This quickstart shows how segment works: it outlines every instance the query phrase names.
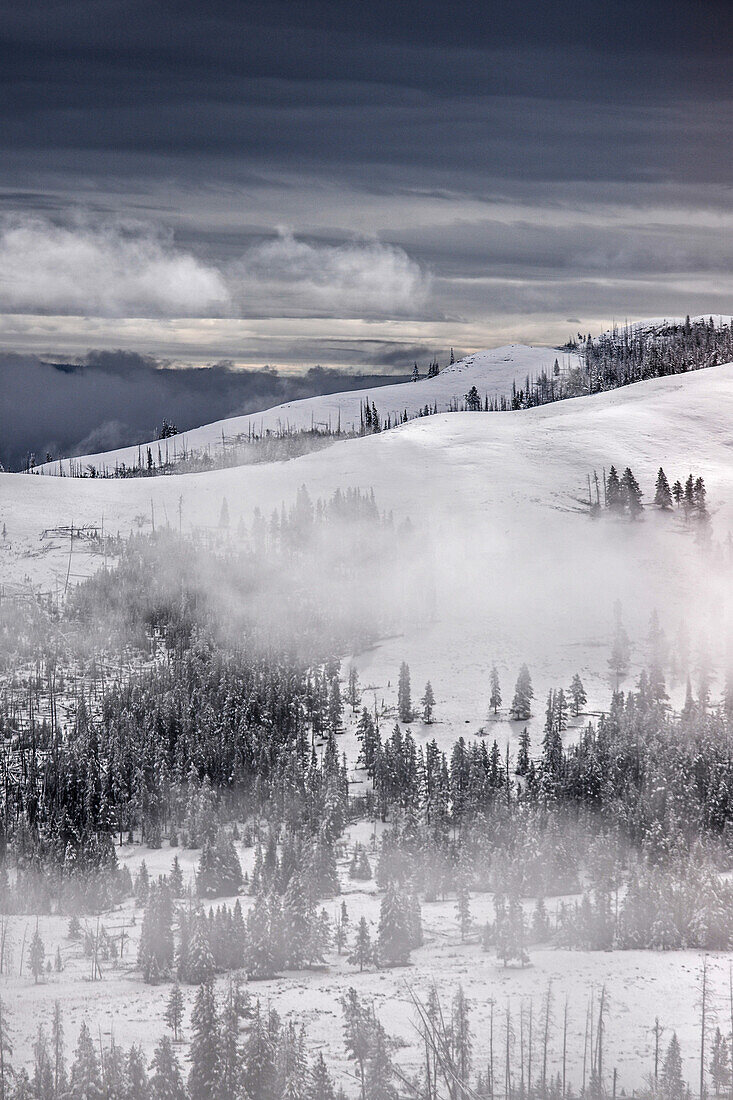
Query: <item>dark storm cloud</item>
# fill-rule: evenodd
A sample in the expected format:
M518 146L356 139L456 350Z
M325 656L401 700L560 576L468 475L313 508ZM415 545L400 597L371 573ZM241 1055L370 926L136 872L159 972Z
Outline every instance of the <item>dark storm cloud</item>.
M568 173L578 172L583 149L573 143L601 129L609 152L595 170L600 174L614 161L617 174L642 174L648 156L651 169L669 167L670 124L693 122L679 113L658 121L660 151L652 137L655 119L645 108L681 101L697 103L726 98L731 18L729 3L701 0L577 0L557 5L535 0L475 4L401 3L191 3L93 0L40 3L8 6L0 16L0 79L4 104L0 119L0 145L17 150L138 153L178 155L232 155L257 162L326 164L363 169L382 163L428 166L491 167L500 175L525 172L557 174L557 135L564 136ZM591 105L636 108L637 118L599 116ZM677 135L682 171L691 171L695 157ZM708 131L700 117L688 136ZM597 147L587 159L587 170L593 173Z
M237 364L265 362L384 370L459 344L471 348L507 340L559 340L570 316L585 328L628 315L725 311L733 290L730 184L733 165L733 102L730 95L733 4L725 0L489 0L481 4L440 0L262 0L40 0L0 6L0 316L6 347L69 355L94 347L125 347L196 364L230 356ZM109 414L89 398L103 420L143 434L150 425ZM197 421L229 411L215 403L198 406ZM34 436L33 448L63 437L50 431ZM17 393L35 393L30 374ZM212 390L234 396L217 376ZM76 443L91 427L62 436Z
M273 406L286 401L366 386L373 388L406 376L356 375L317 366L296 377L269 368L235 372L227 362L200 369L175 369L135 353L119 352L90 352L81 364L52 364L30 356L0 355L0 393L17 399L0 401L0 461L7 469L21 468L31 451L41 460L47 456L89 453L144 441L154 437L165 416L182 431L212 421Z

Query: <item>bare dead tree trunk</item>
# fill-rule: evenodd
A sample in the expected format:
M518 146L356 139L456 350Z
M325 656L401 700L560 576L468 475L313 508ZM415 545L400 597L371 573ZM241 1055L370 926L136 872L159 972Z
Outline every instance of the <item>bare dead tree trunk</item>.
M704 956L703 962L702 981L701 1018L700 1072L700 1100L704 1100L705 1086L705 1052L706 1030L707 992L707 956Z
M547 1064L551 1003L551 982L548 982L545 1004L545 1013L543 1043L542 1085L542 1093L543 1097L547 1097Z
M566 1093L566 1073L567 1051L567 1035L568 1013L568 1001L566 996L563 1021L563 1041L562 1064L562 1100L564 1100Z

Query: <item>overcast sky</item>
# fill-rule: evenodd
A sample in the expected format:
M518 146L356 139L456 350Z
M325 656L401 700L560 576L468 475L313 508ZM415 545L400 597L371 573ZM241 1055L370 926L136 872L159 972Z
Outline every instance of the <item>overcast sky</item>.
M368 371L408 368L414 357L516 341L551 342L625 318L732 311L733 5L729 0L458 0L267 0L263 3L186 0L2 0L0 7L0 331L2 350L65 357L105 347L202 365L228 359L237 364L305 369L315 364Z

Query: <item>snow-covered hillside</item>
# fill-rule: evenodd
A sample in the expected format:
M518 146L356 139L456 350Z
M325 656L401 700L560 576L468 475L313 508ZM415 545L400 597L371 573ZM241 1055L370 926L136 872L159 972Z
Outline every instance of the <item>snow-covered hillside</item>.
M629 634L641 643L652 608L659 608L667 634L673 636L685 618L694 647L709 640L722 647L722 624L731 595L730 565L717 567L715 553L701 549L678 515L661 515L649 507L643 523L587 516L588 476L611 465L632 467L649 503L658 467L663 464L671 481L692 472L705 478L716 544L733 528L733 468L729 425L733 419L733 364L517 413L456 413L422 418L377 436L348 440L291 462L150 479L102 480L10 475L0 477L0 523L8 530L2 553L4 582L62 588L99 563L82 542L43 535L44 530L70 524L94 524L123 533L167 522L186 530L217 525L223 499L227 499L233 537L241 519L249 526L255 506L268 515L305 483L313 499L347 486L373 487L380 508L412 518L422 532L423 554L414 564L417 577L435 590L435 608L372 651L353 655L363 681L389 701L400 661L409 660L418 690L430 677L436 693L438 725L423 731L446 743L459 733L473 734L486 719L487 675L492 662L497 661L507 704L519 664L527 660L534 676L540 729L544 695L576 669L587 683L592 706L607 707L610 688L607 664L615 599L621 601ZM501 739L518 732L508 725L493 731ZM644 660L643 644L637 645L636 660Z
M189 431L162 444L172 458L186 450L201 454L208 449L215 453L224 439L229 440L252 431L260 435L269 430L274 432L315 428L336 430L339 425L345 433L359 429L361 408L367 397L374 403L383 421L390 415L393 423L406 411L410 418L417 416L426 405L443 413L461 404L466 393L475 385L481 397L508 395L515 380L520 388L528 377L535 378L544 370L551 374L556 358L564 371L578 362L577 356L564 354L552 348L511 345L478 352L443 369L438 376L368 390L357 390L289 402L264 411L225 419ZM92 465L98 470L114 470L117 465L135 465L148 446L158 449L158 440L102 453L85 455L74 460L74 466L85 470ZM39 467L46 473L70 473L71 463L66 459Z

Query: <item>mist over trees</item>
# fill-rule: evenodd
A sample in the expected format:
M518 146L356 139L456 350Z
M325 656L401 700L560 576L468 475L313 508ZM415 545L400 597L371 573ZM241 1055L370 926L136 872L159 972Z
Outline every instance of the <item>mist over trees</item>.
M405 971L425 945L424 918L429 905L450 901L457 943L482 949L506 970L530 967L538 947L588 951L732 949L731 847L733 675L715 702L704 656L681 711L670 707L666 677L690 675L689 646L681 635L668 641L656 615L643 642L629 637L618 605L607 664L612 687L606 713L587 715L587 690L578 671L537 700L529 664L521 664L505 701L496 665L486 658L481 732L440 744L432 734L446 707L428 680L414 701L408 652L395 672L395 706L374 705L353 661L344 668L337 653L353 652L385 631L385 609L371 584L373 553L409 563L415 532L379 511L373 494L351 489L314 502L303 489L293 505L234 529L228 502L221 501L218 535L198 543L166 529L110 544L110 564L71 590L65 603L0 601L0 658L6 674L28 669L27 683L0 696L1 765L0 874L0 975L20 946L28 982L40 984L63 960L32 926L23 945L7 939L7 917L67 916L69 938L83 945L93 983L126 947L107 927L111 909L133 896L142 911L134 965L137 981L167 988L159 1042L149 1066L138 1051L100 1050L82 1029L66 1085L37 1096L170 1096L233 1095L234 1082L287 1091L271 1095L336 1095L338 1074L299 1030L275 1020L251 990L279 975L341 968L352 975ZM422 1072L434 1093L437 1073L489 1098L502 1071L518 1097L516 1076L532 1072L513 1042L500 1067L471 1064L468 1000L456 989L449 1042L437 1008L415 991L414 1009L428 1050ZM386 1081L395 1098L409 1094L389 1039L369 1003L345 993L346 1048L360 1096L381 1100ZM663 470L657 475L658 511L700 514L707 508L703 478L686 477L678 503ZM168 872L152 875L143 859L133 877L116 852L124 844L171 850ZM347 883L370 883L377 893L378 918L352 913ZM727 1036L722 1033L710 1055L710 1081L726 1081ZM636 480L629 469L610 483L629 514ZM503 715L517 724L515 745L499 743L491 727ZM37 1095L20 1066L7 1087L8 1097ZM671 1046L667 1071L672 1091L682 1087L677 1049ZM47 642L52 621L62 627L66 648L50 656ZM532 1095L562 1097L544 1072ZM178 852L195 852L194 874L185 880ZM327 545L331 555L326 583L313 587ZM629 685L632 651L643 650L643 667ZM341 740L348 729L358 747L349 765ZM490 897L491 917L477 920L477 898ZM86 670L69 691L66 678L77 660ZM182 1036L188 1045L185 1070L176 1053ZM352 826L369 826L361 840L348 840ZM603 1080L602 1056L596 1049L594 1073ZM529 724L534 715L543 727L533 740Z

